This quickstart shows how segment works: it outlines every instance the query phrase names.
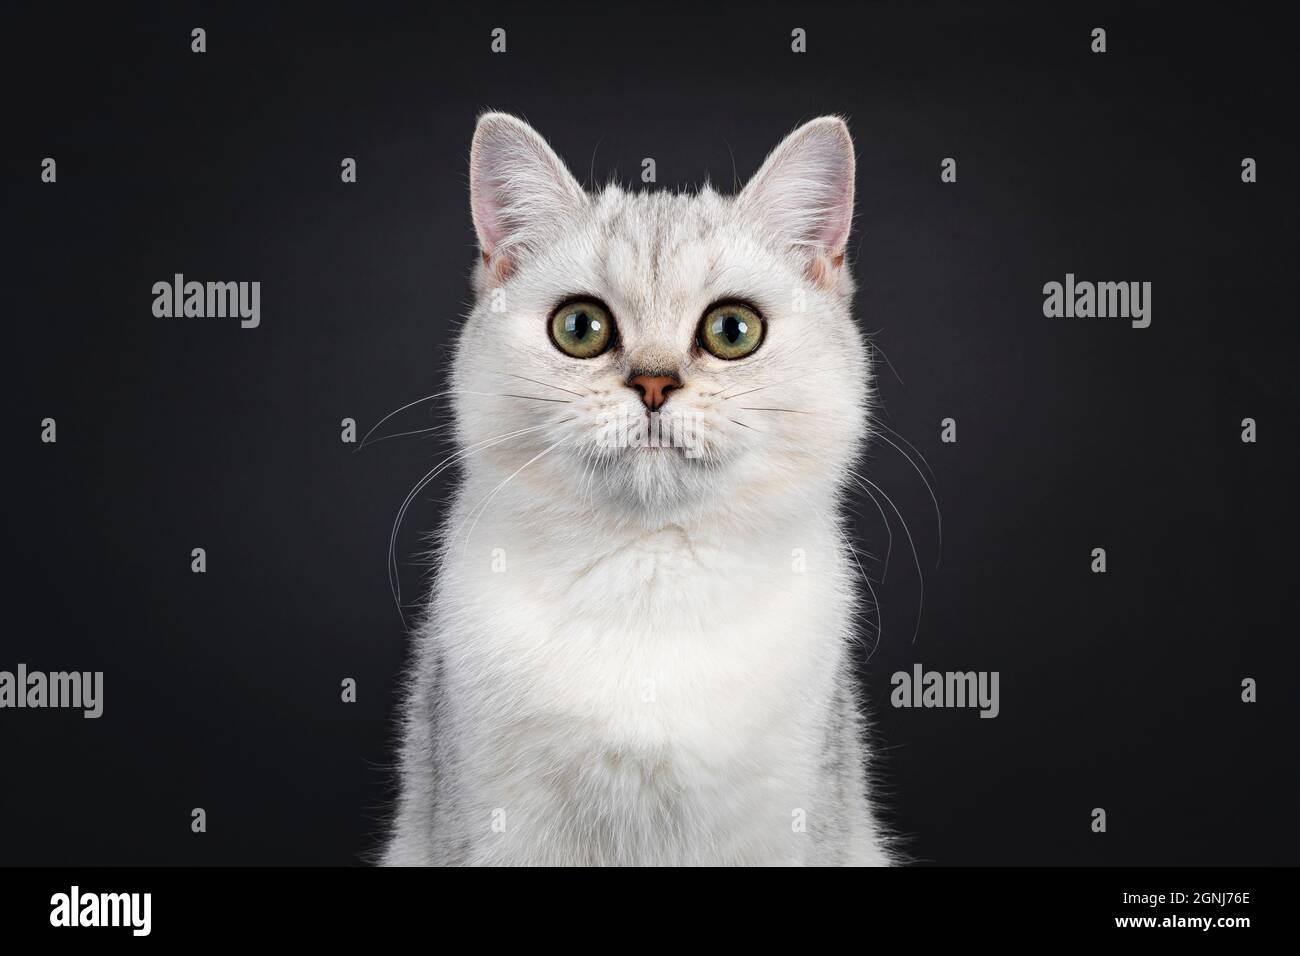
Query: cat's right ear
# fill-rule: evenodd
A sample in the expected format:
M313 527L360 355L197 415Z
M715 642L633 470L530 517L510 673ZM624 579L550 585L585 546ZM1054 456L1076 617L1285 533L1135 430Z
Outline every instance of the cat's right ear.
M845 122L837 116L825 116L806 123L785 138L737 197L737 205L754 217L774 239L803 258L808 277L826 289L834 285L843 264L853 214L855 163L853 143Z
M524 121L504 113L490 112L480 116L471 146L470 167L471 211L484 264L499 280L509 275L515 259L541 243L553 225L588 200L582 188L544 139Z

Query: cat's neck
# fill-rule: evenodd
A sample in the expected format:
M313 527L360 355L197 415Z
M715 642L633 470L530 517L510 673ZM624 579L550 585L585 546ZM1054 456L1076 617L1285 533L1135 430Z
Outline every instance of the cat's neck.
M525 484L498 489L501 478L486 470L469 476L459 497L456 519L448 530L448 547L464 545L468 539L481 548L484 537L506 533L515 541L528 541L531 549L550 552L587 551L597 553L649 542L679 540L684 547L699 546L732 550L801 536L828 540L842 534L837 484L830 478L808 486L749 488L705 500L650 507L624 501L601 500L594 494L575 494L570 500L558 500L552 495L541 495Z

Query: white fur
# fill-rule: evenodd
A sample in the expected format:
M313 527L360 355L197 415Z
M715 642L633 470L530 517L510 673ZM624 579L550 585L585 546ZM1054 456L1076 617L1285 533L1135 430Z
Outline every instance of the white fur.
M483 256L474 278L479 300L459 339L451 379L464 475L444 530L438 572L410 683L400 806L385 861L397 864L776 864L887 861L868 808L856 712L837 730L836 695L851 694L859 570L840 531L838 499L860 447L870 404L870 371L863 341L850 313L852 282L842 259L852 212L853 154L847 130L837 118L818 119L790 135L739 197L630 193L612 187L588 197L537 133L512 117L490 113L481 118L471 159L472 207ZM673 449L604 449L595 439L612 414L645 414L638 394L625 384L632 369L676 369L683 380L661 413L703 415L703 456L695 460ZM607 302L618 326L621 346L593 360L571 359L550 344L546 323L559 302L579 293ZM694 347L696 326L708 305L733 296L757 305L767 321L766 339L753 357L727 362ZM827 742L838 736L853 743L827 776Z

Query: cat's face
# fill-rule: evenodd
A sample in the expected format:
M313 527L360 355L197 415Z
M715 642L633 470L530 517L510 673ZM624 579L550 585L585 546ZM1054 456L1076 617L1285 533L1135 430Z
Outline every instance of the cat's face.
M843 122L829 117L807 124L785 140L741 194L725 198L706 188L697 194L627 193L615 187L588 196L532 128L501 113L480 119L471 158L472 207L483 258L476 272L477 302L458 343L453 378L459 437L471 461L552 506L629 518L653 527L726 511L738 522L755 524L774 508L806 498L823 499L825 487L842 481L863 434L871 386L865 347L850 312L852 285L843 257L852 213L854 152Z

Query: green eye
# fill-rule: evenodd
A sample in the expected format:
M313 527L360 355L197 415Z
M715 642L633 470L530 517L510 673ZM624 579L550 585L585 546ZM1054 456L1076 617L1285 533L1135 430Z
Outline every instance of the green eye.
M559 350L573 357L583 359L594 358L608 349L614 338L614 323L606 307L598 302L590 300L572 300L559 308L552 317L550 324L551 339Z
M751 354L759 347L764 335L764 322L757 312L745 305L734 301L714 306L703 317L699 330L699 343L712 354L720 359L731 360L742 358Z

